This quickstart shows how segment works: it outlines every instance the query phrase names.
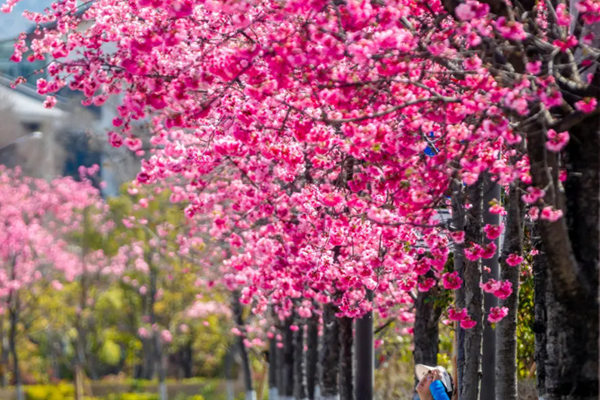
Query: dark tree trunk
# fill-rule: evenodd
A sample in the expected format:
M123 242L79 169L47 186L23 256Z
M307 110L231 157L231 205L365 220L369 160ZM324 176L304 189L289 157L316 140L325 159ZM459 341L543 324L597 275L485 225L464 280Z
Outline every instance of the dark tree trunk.
M373 312L371 310L363 316L355 321L355 395L356 399L367 400L372 400L374 392L374 342L373 319ZM371 302L373 299L373 295L372 291L367 291L367 300Z
M414 364L423 364L433 366L437 365L437 360L439 345L439 321L442 311L441 307L436 307L433 299L440 291L433 287L429 292L418 292L415 304L414 343ZM424 277L427 278L435 276L430 270Z
M283 344L283 340L277 347L277 384L279 400L283 398L285 390L285 377L284 370L285 358L285 354ZM282 339L285 335L286 329L289 329L289 326L285 325L279 330L282 337Z
M478 324L470 329L462 330L462 336L464 340L464 364L458 366L462 371L462 381L459 390L459 399L464 400L479 400L479 395L481 371L481 360L483 325L483 295L480 287L482 270L480 261L472 261L464 259L464 286L458 291L464 291L464 300L470 317ZM467 243L471 241L482 244L481 224L482 212L482 179L467 189L468 199L472 206L467 213L465 229Z
M149 380L153 379L155 370L155 364L154 359L155 357L153 340L152 338L142 339L143 356L143 363L140 367L140 373L143 379Z
M452 225L451 227L453 231L464 231L466 222L466 214L464 205L465 195L461 182L456 181L452 183L452 194L451 198L452 210ZM456 360L457 369L456 373L457 385L457 392L462 385L464 378L464 374L463 367L465 363L464 340L464 331L459 324L456 324ZM453 243L453 254L454 270L457 271L460 277L464 282L464 268L465 264L464 249L464 244L460 243ZM466 307L465 298L465 289L455 290L455 306L459 311Z
M184 378L188 379L193 377L193 349L192 347L193 341L191 338L186 344L180 351L180 360L181 360L180 364L183 374Z
M340 361L339 377L340 397L341 400L354 400L352 351L353 343L353 319L347 317L339 318Z
M504 400L517 400L517 339L516 335L518 304L519 278L520 266L511 267L503 261L501 276L502 280L509 280L512 284L513 292L508 298L500 301L500 307L508 307L508 315L498 323L496 329L497 338L496 349L496 367L497 371L496 384L496 398ZM506 225L506 231L503 252L503 260L510 254L522 255L522 219L520 194L516 185L511 185L508 204L508 213Z
M323 308L323 331L320 358L320 390L322 400L339 400L339 392L338 379L340 359L339 320L335 317L336 309L332 304L326 304Z
M496 400L496 332L489 323L484 323L482 358L482 374L480 400ZM500 215L489 212L490 201L501 201L501 189L499 185L491 180L491 175L486 172L484 185L483 214L483 224L500 225ZM484 282L490 279L498 279L499 273L499 239L491 240L485 237L484 244L494 243L498 248L498 250L492 258L483 260L482 266L489 268L489 272L484 271L482 277ZM484 293L484 305L485 313L489 314L491 307L498 307L498 298L490 293Z
M14 383L17 393L17 400L25 400L22 384L22 380L16 343L17 335L17 325L19 321L19 316L20 300L18 291L12 291L10 297L9 303L13 303L9 311L10 313L10 321L9 344L13 360L13 365Z
M286 323L286 328L283 334L284 346L283 378L284 382L284 391L279 395L285 400L292 400L294 397L294 333L290 328L293 322L291 316Z
M86 359L85 354L85 338L86 332L84 319L85 310L87 306L88 298L88 282L86 258L88 251L88 244L86 234L90 228L89 213L90 211L87 207L83 212L83 225L82 252L81 257L82 267L82 271L80 279L81 290L79 294L79 312L77 313L75 326L77 333L75 365L75 400L83 400L84 396L84 380L85 374L84 367Z
M414 340L414 349L413 356L415 365L420 364L433 366L437 365L437 359L439 348L439 321L442 311L441 307L436 307L433 299L440 291L433 287L429 292L418 292L415 304L415 315L414 332L413 336ZM426 278L435 276L430 270L425 276ZM418 398L415 390L413 398ZM417 382L415 377L415 387Z
M529 129L528 134L528 151L530 159L532 180L535 186L546 189L545 203L566 211L566 216L554 222L540 220L538 225L548 267L549 293L547 300L547 342L546 387L548 400L598 399L598 265L599 247L598 238L600 146L599 127L600 118L592 117L569 130L571 138L566 149L567 179L564 192L558 179L559 155L545 151L545 138L543 130ZM600 83L600 74L596 74L594 85Z
M294 386L294 394L296 400L306 400L307 398L306 381L304 357L304 325L299 323L296 325L300 328L294 332L294 379L295 377Z
M277 343L275 338L269 339L269 355L268 359L269 367L268 375L269 391L269 400L277 400L278 396L277 377L278 364Z
M83 316L87 303L87 274L85 260L83 262L83 273L81 277L81 289L79 303L80 312L77 313L76 322L77 339L76 346L75 369L75 400L83 400L84 396L84 389L83 384L84 376L85 354L85 330Z
M318 377L318 372L317 368L318 360L318 320L315 315L308 320L307 339L306 366L307 388L308 400L316 400L316 393Z
M247 348L244 344L244 337L242 336L237 337L239 355L241 359L244 382L244 388L246 396L246 400L255 399L256 395L253 386L251 370ZM235 323L241 328L244 324L243 315L243 309L240 300L240 294L237 290L232 293L232 309L234 316Z
M1 354L0 369L0 386L5 388L8 384L8 380L7 380L9 364L10 352L9 342L4 329L4 317L0 315L0 343L2 355Z
M547 290L548 286L547 277L547 264L546 257L542 247L538 232L534 225L531 231L531 237L532 247L538 251L538 254L533 257L534 298L534 325L533 329L535 336L535 353L534 357L536 365L537 389L539 398L545 398L546 394L546 373L547 351Z

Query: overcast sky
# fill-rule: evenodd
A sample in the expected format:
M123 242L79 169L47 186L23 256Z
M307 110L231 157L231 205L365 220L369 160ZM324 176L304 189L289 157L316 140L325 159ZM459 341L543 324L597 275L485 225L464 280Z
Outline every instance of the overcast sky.
M28 21L22 17L22 13L26 10L39 12L43 11L46 7L50 6L54 0L21 0L15 7L12 13L8 14L0 13L0 40L4 40L14 38L20 33L26 30L33 25ZM4 3L4 0L0 0L1 3Z

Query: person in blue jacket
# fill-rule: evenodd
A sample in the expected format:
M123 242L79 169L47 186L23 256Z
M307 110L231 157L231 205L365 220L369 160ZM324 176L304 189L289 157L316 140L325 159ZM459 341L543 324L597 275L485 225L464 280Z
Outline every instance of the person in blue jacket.
M452 379L449 373L442 366L435 367L431 367L420 364L416 365L416 373L419 383L416 388L420 400L451 400L453 393L453 386Z

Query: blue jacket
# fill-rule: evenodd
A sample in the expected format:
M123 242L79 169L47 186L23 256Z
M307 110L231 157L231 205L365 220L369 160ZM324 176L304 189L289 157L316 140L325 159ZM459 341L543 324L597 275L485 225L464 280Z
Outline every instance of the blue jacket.
M430 386L430 390L434 399L435 400L450 400L447 394L444 386L442 382L438 380L432 382Z

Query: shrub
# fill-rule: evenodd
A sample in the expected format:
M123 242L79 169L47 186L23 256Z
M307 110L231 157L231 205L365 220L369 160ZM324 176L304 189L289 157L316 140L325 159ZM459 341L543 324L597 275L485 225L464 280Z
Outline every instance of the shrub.
M57 385L38 385L28 386L24 388L25 396L26 400L73 400L75 391L73 385L65 383L61 383Z

